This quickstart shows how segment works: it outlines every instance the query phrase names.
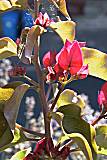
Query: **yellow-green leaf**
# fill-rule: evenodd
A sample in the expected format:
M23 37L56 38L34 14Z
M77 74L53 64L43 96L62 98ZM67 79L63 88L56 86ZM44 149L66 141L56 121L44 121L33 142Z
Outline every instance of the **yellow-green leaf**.
M73 41L75 37L75 24L76 26L75 22L71 21L60 21L62 22L52 23L50 24L50 28L51 28L59 35L63 42L67 41L65 40L68 39L69 41Z
M87 159L88 160L92 160L92 154L91 149L88 142L85 138L84 136L79 133L74 133L70 134L66 134L63 136L61 138L59 142L59 143L63 143L65 140L69 140L70 139L74 141L75 141L75 142L78 146L80 149L81 150L82 150Z
M0 60L6 58L13 56L17 56L17 46L15 42L11 39L7 37L3 37L5 38L0 38Z
M13 6L18 7L19 7L23 9L27 9L28 5L28 0L10 0L12 4L12 8Z
M105 124L103 125L98 125L96 128L96 142L98 146L98 154L102 154L107 155L107 125Z
M70 18L68 12L67 13L66 1L64 0L49 0L49 2L52 2L61 13L66 17Z
M64 116L62 122L62 129L63 129L65 133L69 134L74 133L79 133L83 135L85 137L89 144L92 151L93 159L96 160L97 152L97 146L95 140L95 132L96 134L94 127L92 126L83 119L81 117L81 108L75 104L68 104L70 105L62 106L56 111L63 113Z
M5 101L9 100L9 99L12 95L14 93L14 89L12 88L0 88L0 101Z
M13 135L7 121L5 117L3 112L4 106L4 104L0 103L0 148L10 143L13 139Z
M25 59L26 57L29 61L30 64L31 62L31 58L34 45L38 46L38 41L37 43L38 36L39 36L44 32L44 28L37 25L36 25L32 27L31 28L28 33L27 35L25 49Z
M0 11L4 11L12 7L11 6L11 5L9 1L7 0L0 0Z
M107 80L107 54L104 53L96 49L89 48L83 47L82 50L83 52L84 64L88 64L89 68L89 74L96 77L100 78L104 80Z
M26 40L28 33L30 29L29 27L24 27L26 28L22 29L20 38L20 42L17 49L17 54L19 58L23 63L28 64L29 64L29 58L28 60L25 56L25 50Z
M10 160L22 160L31 152L31 148L27 148L29 149L23 150L18 152L14 155L12 157Z
M10 0L10 2L7 0L0 0L0 12L2 12L10 10L14 10L18 8L23 9L27 9L28 7L28 0Z
M19 109L21 101L25 93L30 87L28 84L24 84L17 86L14 91L14 92L10 98L5 102L4 113L5 118L6 118L10 127L10 128L14 130L15 129L15 125L17 116Z
M20 143L23 142L28 141L28 137L27 139L26 137L22 131L16 128L14 132L14 136L12 141L6 145L5 145L2 147L0 147L0 151L2 151L10 147L15 146L15 145Z
M83 99L80 97L82 96L78 96L77 93L72 90L68 89L65 89L61 94L57 102L57 106L59 109L60 106L64 106L70 104L75 104L81 107L81 109L85 107L85 103Z

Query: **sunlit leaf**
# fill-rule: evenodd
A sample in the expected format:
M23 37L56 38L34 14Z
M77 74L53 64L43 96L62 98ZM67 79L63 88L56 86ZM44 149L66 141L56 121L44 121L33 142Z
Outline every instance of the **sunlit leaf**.
M14 10L18 8L23 9L27 9L28 7L28 0L8 0L10 1L6 0L0 0L0 12L3 12L9 10Z
M0 38L0 60L6 58L13 56L17 56L17 46L13 40L7 37L3 37L5 38Z
M92 126L84 120L81 117L81 108L75 104L71 104L69 105L63 106L58 109L57 111L63 113L64 115L64 117L62 121L62 127L67 134L75 133L79 133L83 135L85 137L89 144L91 148L93 157L94 160L96 159L97 146L95 142L95 130L93 126Z
M13 156L12 157L10 160L22 160L31 152L31 148L27 148L29 149L23 150L18 152Z
M107 155L107 125L106 124L104 125L100 125L96 127L96 142L98 146L98 154L102 154Z
M25 93L30 87L28 84L24 84L17 86L14 91L14 92L10 98L11 99L8 99L5 103L4 111L4 115L7 120L10 127L10 128L14 130L15 128L15 124L16 120L20 105L20 103Z
M38 46L38 41L37 43L38 35L39 37L41 33L42 34L44 30L43 28L37 25L36 25L32 27L31 28L28 33L26 40L25 51L25 59L26 57L29 61L30 64L31 62L31 58L34 45Z
M61 127L62 118L63 120L63 115L59 112L52 112L51 115L52 113L52 118L57 121L57 122Z
M21 62L26 63L24 64L29 64L29 58L28 60L25 56L25 50L26 40L28 33L30 29L29 27L24 27L26 28L22 29L21 34L19 41L20 41L17 48L17 54Z
M72 90L68 89L65 89L61 94L57 102L57 107L60 108L58 107L70 104L75 104L81 107L81 109L84 108L85 104L84 100L80 97L82 96L78 96L77 93Z
M12 88L0 88L0 101L6 101L11 97L14 92L14 89Z
M19 7L23 9L27 9L28 5L28 0L10 0L13 8L13 6L18 7Z
M22 142L28 141L28 140L22 131L16 128L14 132L14 136L12 141L10 142L12 143L7 143L9 144L2 146L4 147L0 147L0 151L2 151L13 146Z
M64 0L49 0L49 2L53 3L60 12L66 17L70 18L68 12L67 13L66 1Z
M0 148L10 143L13 139L13 135L7 121L5 117L3 112L4 106L4 104L0 103Z
M50 28L51 28L59 35L63 42L67 41L65 40L67 39L71 41L73 41L75 37L75 24L76 26L75 22L71 21L60 21L62 22L52 23L50 24Z
M9 1L7 0L0 0L0 11L4 11L12 7L11 6L11 5Z
M107 54L104 53L98 50L90 48L83 47L82 49L84 58L84 63L87 64L88 64L89 68L89 74L96 77L100 78L104 80L107 80Z
M79 133L74 133L70 134L67 134L61 137L61 138L59 142L60 143L66 142L65 141L70 139L74 141L75 141L75 142L78 146L83 152L87 159L88 160L92 160L92 154L91 149L88 143L88 142L84 137L84 136Z

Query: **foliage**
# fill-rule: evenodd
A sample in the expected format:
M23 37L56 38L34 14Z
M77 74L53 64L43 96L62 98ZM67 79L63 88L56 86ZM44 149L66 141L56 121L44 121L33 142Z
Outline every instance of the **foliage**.
M29 64L33 64L38 80L37 82L30 78L26 76L26 72L24 68L20 66L14 68L9 72L10 76L14 77L18 77L26 79L30 84L25 83L21 81L19 82L15 81L4 86L0 88L0 151L2 151L9 147L25 141L36 141L36 147L32 153L28 150L21 151L15 154L10 160L17 160L21 159L26 160L33 159L48 159L63 160L67 158L69 154L75 151L82 151L88 160L96 160L98 154L102 154L107 155L107 144L106 139L107 129L107 125L93 127L101 118L106 118L107 106L107 89L106 84L102 87L101 91L98 96L99 105L101 109L101 113L99 117L91 124L83 119L85 104L84 100L72 90L68 89L64 89L66 85L74 80L83 79L89 75L103 79L107 81L107 59L107 55L104 53L95 49L85 47L86 43L75 40L75 22L71 21L67 9L65 0L49 0L49 2L54 4L59 11L66 17L67 21L61 21L53 22L46 13L44 14L38 12L41 1L36 1L35 6L35 14L36 18L34 21L34 25L30 28L24 28L21 33L20 39L17 39L16 43L8 37L4 37L0 39L0 60L8 57L17 56L21 62L27 66ZM19 109L21 101L24 95L29 89L34 89L34 91L38 93L39 96L44 117L45 129L45 133L39 133L35 131L32 131L17 124L16 125L17 116ZM40 39L43 33L47 34L47 30L50 30L58 34L64 45L61 50L57 53L52 51L45 53L43 60L43 65L39 62L40 50ZM19 9L25 9L30 7L27 0L22 1L12 0L8 1L0 0L0 11L4 12L8 10ZM61 127L63 135L59 137L58 143L55 147L53 144L53 140L51 137L51 132L50 125L51 119L55 119ZM46 82L49 85L58 84L58 92L55 98L53 96L50 102L46 97L45 90L45 86ZM72 146L76 144L74 149L72 151ZM27 131L28 135L25 135Z

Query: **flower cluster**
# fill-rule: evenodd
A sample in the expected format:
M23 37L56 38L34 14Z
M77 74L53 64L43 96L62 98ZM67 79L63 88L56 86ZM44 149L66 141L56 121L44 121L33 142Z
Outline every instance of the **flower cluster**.
M31 153L27 155L24 159L25 160L31 160L29 159L34 160L36 157L36 160L40 160L38 159L42 158L44 159L46 155L47 157L51 155L52 158L56 158L61 160L66 159L70 152L70 148L66 146L65 146L59 150L60 146L59 145L55 147L54 146L51 138L44 138L39 141L38 142L36 145L36 149L35 147L33 154Z
M52 21L49 17L47 13L44 14L44 15L40 12L37 18L34 23L35 25L39 25L43 27L44 28L48 27Z
M67 79L69 75L73 76L77 79L83 79L87 77L88 73L88 65L83 65L83 60L81 47L84 47L85 45L85 43L84 42L80 42L80 43L77 41L76 40L71 43L70 41L66 40L65 44L61 50L57 55L56 52L49 51L48 54L47 52L43 58L43 64L46 69L47 67L48 72L49 72L47 76L47 80L67 80Z

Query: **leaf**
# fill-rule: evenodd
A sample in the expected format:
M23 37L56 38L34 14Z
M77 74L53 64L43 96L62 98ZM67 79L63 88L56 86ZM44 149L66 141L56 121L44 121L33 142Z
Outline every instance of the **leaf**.
M7 143L9 144L2 146L4 147L0 147L0 151L2 151L6 149L7 148L9 148L13 146L22 142L28 141L28 139L21 130L20 130L16 128L14 132L14 136L12 141L10 142L12 143Z
M15 130L13 129L15 129L15 125L17 116L19 109L21 101L25 93L30 87L28 84L23 84L18 86L17 86L14 91L14 92L10 98L10 99L5 102L4 112L4 116L5 116L11 129ZM17 85L17 82L16 83Z
M28 33L26 40L25 51L25 59L26 57L29 61L29 63L31 63L31 59L32 53L34 46L34 45L38 46L38 41L37 43L38 39L38 35L39 36L44 32L44 28L41 27L37 25L36 25L32 27L31 28Z
M107 80L107 54L104 53L98 50L90 48L83 47L82 49L83 53L84 60L84 64L88 64L89 68L89 74L96 77L100 78L104 80Z
M71 134L67 134L61 137L60 141L58 142L61 143L62 143L67 140L71 139L75 141L75 142L78 146L83 152L87 159L88 160L92 160L92 154L90 146L89 146L88 142L84 137L84 136L79 133L73 133Z
M17 56L17 46L13 40L7 37L3 37L5 38L0 38L0 60L6 58L13 56Z
M12 95L14 93L14 89L10 88L0 88L0 101L5 101L9 100L9 99Z
M30 29L29 27L24 27L26 28L22 29L20 39L20 41L17 48L17 54L19 58L23 63L28 64L29 64L29 58L28 60L25 56L25 50L26 40L28 33Z
M57 122L61 127L62 118L63 120L63 115L59 112L52 112L51 115L52 113L52 118L57 121Z
M22 9L27 9L28 7L28 0L10 0L12 4L12 7L16 6L14 7L20 7Z
M105 125L98 125L96 128L96 142L98 146L98 154L102 154L107 155L107 125L103 124Z
M5 117L3 112L4 104L1 103L0 106L0 148L10 143L13 139L13 135L7 121Z
M55 31L60 37L65 44L66 39L70 40L68 41L73 41L75 37L75 24L76 26L75 22L71 21L60 21L62 22L51 23L49 27Z
M31 149L32 148L28 148L28 149L17 152L14 156L11 156L13 157L9 160L22 160L30 153Z
M27 9L28 7L28 0L22 0L24 1L20 0L10 0L10 2L7 0L0 0L0 12L3 12L9 10L14 10L19 8L22 9Z
M70 19L70 17L67 11L66 2L65 0L48 0L53 3L60 12L66 17Z
M0 0L0 11L4 11L12 7L11 6L11 5L9 1L7 0Z
M62 129L68 134L75 133L79 133L83 135L86 139L88 142L90 146L92 151L93 157L94 160L96 159L97 146L95 140L95 130L93 126L92 126L84 120L81 117L81 108L75 104L71 104L69 105L63 106L57 109L59 110L56 111L63 113L64 115L64 117L62 121Z
M84 100L80 97L82 96L77 96L77 93L72 90L68 89L65 89L61 94L57 102L57 106L59 109L60 106L64 106L70 104L75 104L81 107L81 109L84 108L85 104Z

